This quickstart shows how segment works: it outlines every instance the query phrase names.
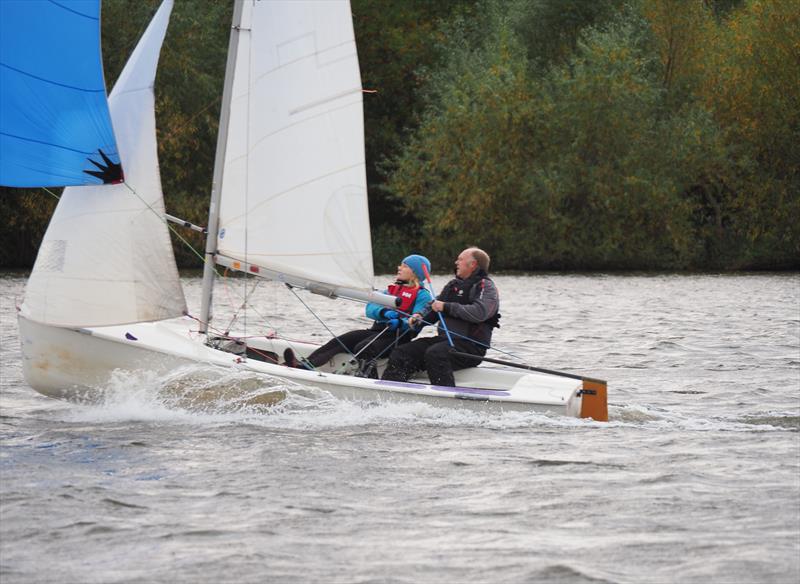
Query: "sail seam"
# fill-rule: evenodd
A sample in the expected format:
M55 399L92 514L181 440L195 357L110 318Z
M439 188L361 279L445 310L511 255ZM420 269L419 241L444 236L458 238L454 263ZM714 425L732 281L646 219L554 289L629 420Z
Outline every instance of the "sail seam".
M242 155L232 158L226 160L226 163L231 163L249 156L253 149L266 140L296 126L306 122L355 105L361 105L361 100L356 100L331 109L326 110L317 114L312 115L282 127L264 136L249 146L249 150ZM239 97L245 97L243 95Z
M92 151L84 151L60 145L55 143L38 140L15 135L4 132L0 132L0 135L24 141L42 144L65 150L87 155L91 155L95 153Z
M331 63L343 60L352 57L353 55L357 56L357 51L355 47L355 39L349 39L341 43L301 56L281 64L274 68L266 71L256 78L254 84L260 83L261 79L275 72L300 61L314 57L317 58L320 56L346 45L351 44L353 45L354 51L330 62Z
M251 253L248 257L263 258L286 258L309 257L315 257L330 256L335 257L344 255L347 256L359 257L369 250L363 249L364 250L343 251L339 250L335 251L325 252L281 253ZM248 259L240 259L233 255L222 250L218 255L221 257L225 257L235 261L244 261L250 263L255 263Z
M99 22L99 18L86 14L80 12L75 10L76 9L69 8L60 3L53 0L49 0L50 3L62 9L82 17Z
M47 83L65 88L88 93L94 93L105 92L105 88L95 89L90 89L73 86L48 79L35 75L11 66L5 63L0 62L0 66L4 67L22 75Z
M116 101L120 96L135 93L142 91L147 91L154 92L154 85L149 85L141 87L128 89L124 91L115 92L113 97Z
M292 192L302 187L306 186L335 175L346 171L365 166L365 162L358 162L356 164L340 168L327 174L318 176L311 180L294 185L287 189L262 200L259 204L247 209L244 213L227 218L226 223L229 225L247 214L252 212L266 204Z

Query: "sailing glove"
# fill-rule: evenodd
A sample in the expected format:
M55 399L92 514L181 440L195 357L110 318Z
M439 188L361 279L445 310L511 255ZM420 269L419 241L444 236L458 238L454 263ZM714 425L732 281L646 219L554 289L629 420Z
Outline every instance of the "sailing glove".
M393 310L389 310L383 309L381 313L382 317L388 320L396 319L400 318L400 316L398 312Z
M407 319L392 318L388 321L387 326L392 331L396 330L399 328L401 332L407 331L409 327Z

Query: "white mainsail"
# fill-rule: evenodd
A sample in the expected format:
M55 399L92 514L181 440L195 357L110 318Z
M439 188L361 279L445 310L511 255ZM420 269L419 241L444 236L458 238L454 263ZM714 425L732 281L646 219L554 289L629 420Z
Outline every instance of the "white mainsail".
M293 276L326 286L371 290L374 278L367 202L361 81L349 2L344 0L244 2L242 9L231 95L230 110L219 211L218 261L230 265L226 258L246 264L251 272L263 268L272 277Z
M126 65L109 98L111 117L118 140L120 156L126 175L124 184L84 187L72 187L65 189L49 225L28 283L21 313L28 319L51 325L87 327L159 320L179 316L187 310L166 225L157 154L153 89L159 54L174 0L164 0Z

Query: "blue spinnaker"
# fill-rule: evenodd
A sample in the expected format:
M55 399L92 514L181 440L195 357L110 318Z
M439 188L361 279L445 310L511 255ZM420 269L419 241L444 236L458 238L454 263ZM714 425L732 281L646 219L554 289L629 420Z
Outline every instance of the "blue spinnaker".
M0 185L18 187L85 185L119 182L123 179L119 156L110 117L103 75L100 45L100 0L0 0Z

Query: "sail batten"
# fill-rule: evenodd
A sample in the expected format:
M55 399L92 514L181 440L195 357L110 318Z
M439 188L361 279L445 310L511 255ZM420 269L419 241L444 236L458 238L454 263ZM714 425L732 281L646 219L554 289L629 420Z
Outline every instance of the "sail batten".
M361 87L358 88L346 90L337 94L329 96L301 106L289 112L290 115L295 115L306 111L341 99L348 96L356 94L360 95L362 91ZM346 104L344 107L352 104Z
M231 94L229 117L223 170L216 251L222 256L259 266L268 272L312 280L320 285L371 291L374 278L367 198L363 127L363 96L350 8L348 0L320 0L309 2L279 1L243 4L240 29L248 32L237 37Z

